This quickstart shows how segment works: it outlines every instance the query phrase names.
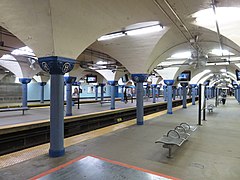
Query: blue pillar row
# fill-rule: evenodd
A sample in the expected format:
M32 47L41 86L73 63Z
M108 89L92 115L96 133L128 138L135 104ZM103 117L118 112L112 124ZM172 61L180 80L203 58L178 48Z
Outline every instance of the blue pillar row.
M41 82L39 83L41 87L41 93L40 96L41 94L40 99L40 103L44 103L44 87L46 84L46 82Z
M164 98L164 101L167 101L167 86L163 86L164 93L163 91Z
M143 82L146 82L148 77L148 74L132 74L132 79L136 84L136 111L137 121L137 125L143 125L144 123L143 116L144 118L144 114L143 97Z
M43 57L38 59L38 62L41 68L45 71L51 74L50 105L50 143L49 156L52 157L56 157L63 156L65 153L64 142L64 80L63 75L68 72L69 72L73 69L75 62L75 60L67 58L56 56L51 56L47 57Z
M172 86L174 82L174 80L164 80L164 82L167 86L167 94L168 92L167 99L167 114L172 114Z
M187 108L187 88L186 88L188 84L189 83L181 83L181 84L183 91L183 97L182 104L183 106L181 107L186 108Z
M98 100L98 85L95 85L95 100Z
M29 78L19 78L19 80L22 84L22 107L27 107L27 93L28 89L27 88L27 84L32 80Z
M192 90L192 105L195 105L196 89L197 84L196 86L196 84L191 84Z
M111 108L112 110L115 109L115 88L117 84L117 81L108 81L108 84L111 85Z
M100 88L100 93L101 95L100 98L102 102L104 99L104 90L103 89L105 85L104 83L101 83L99 84Z
M152 86L152 91L153 103L156 103L156 89L157 85L155 84L150 85Z
M66 86L66 116L72 116L72 84L76 81L76 77L69 76L65 76L67 77L64 77L64 79Z

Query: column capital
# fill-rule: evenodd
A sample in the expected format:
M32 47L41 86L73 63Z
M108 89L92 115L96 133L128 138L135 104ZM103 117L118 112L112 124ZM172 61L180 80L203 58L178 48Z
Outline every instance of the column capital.
M174 80L164 80L164 82L167 86L172 85L174 84Z
M68 58L61 57L57 56L49 56L47 57L42 57L38 59L38 62L41 68L45 71L51 74L58 74L63 75L68 72L70 72L73 68L76 61L72 59Z
M118 82L113 80L112 81L108 81L108 84L112 86L118 85L117 84Z
M76 80L76 77L69 76L65 76L64 79L65 83L69 84L73 84Z
M135 82L146 82L148 78L149 74L131 74L132 80Z
M193 88L197 87L197 84L191 84L189 85Z
M184 87L188 86L188 83L186 82L182 83L180 83L182 87Z
M44 86L48 83L44 82L39 82L40 87L41 86Z
M30 83L31 79L32 78L19 78L19 82L23 83L21 84L26 84Z

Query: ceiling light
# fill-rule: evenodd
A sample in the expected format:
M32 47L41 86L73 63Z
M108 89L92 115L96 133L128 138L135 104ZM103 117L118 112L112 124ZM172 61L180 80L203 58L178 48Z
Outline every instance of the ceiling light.
M228 71L225 69L221 69L220 72L225 73Z
M230 55L235 55L227 50L215 49L214 49L209 53L220 56L225 55L223 56Z
M125 36L126 34L122 32L116 32L118 33L114 33L102 36L96 40L101 41L108 40L116 38Z
M32 49L27 46L23 46L25 47L22 47L18 49L13 50L11 53L11 54L16 55L24 55L35 56L35 54L34 54Z
M126 31L126 34L131 36L138 35L146 34L156 32L162 31L161 30L164 28L159 25L154 25L156 26L145 27L137 29L131 30Z
M187 52L176 53L171 56L171 58L181 59L186 58L191 58L191 52L189 51L185 51Z
M100 65L107 64L107 62L103 61L98 61L96 64Z
M206 66L215 66L215 65L217 66L220 65L218 66L223 65L229 65L229 62L215 62L217 63L213 62L210 62L206 63Z

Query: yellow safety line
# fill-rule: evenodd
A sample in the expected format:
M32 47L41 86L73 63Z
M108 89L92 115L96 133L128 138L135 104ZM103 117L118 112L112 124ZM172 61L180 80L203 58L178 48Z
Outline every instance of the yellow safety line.
M37 157L44 154L47 154L50 146L50 144L48 143L36 146L22 150L8 154L0 156L0 169L6 167ZM64 139L64 143L65 147L68 147L84 141L98 137L117 130L131 126L136 124L136 119L133 119L128 121L109 126L95 130L85 133L70 137ZM144 120L146 121L159 116L163 115L167 113L167 109L159 112L144 116ZM181 106L177 106L179 107L174 107L173 110L174 111L178 110L182 108ZM191 104L189 103L186 105L188 106Z

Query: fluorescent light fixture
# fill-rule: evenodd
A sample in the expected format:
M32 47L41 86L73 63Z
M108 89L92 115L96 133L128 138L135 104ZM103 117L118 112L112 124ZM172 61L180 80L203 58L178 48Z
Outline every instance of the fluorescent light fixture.
M102 65L107 64L107 62L103 61L99 61L95 64Z
M221 69L220 72L225 73L228 71L225 69Z
M171 58L181 59L186 58L191 58L191 52L189 51L185 51L187 52L176 53L171 56Z
M211 72L212 71L208 69L203 71L205 75L206 74Z
M164 28L159 25L154 25L156 26L145 27L137 29L129 30L126 31L126 34L130 36L139 35L151 33L156 32L162 31L161 30Z
M227 76L227 73L222 73L223 76Z
M101 41L108 40L116 38L125 36L126 34L122 32L116 32L118 33L114 33L102 36L96 40Z
M215 62L217 63L213 62L210 62L206 63L206 66L214 66L217 65L215 66L225 65L229 65L229 62Z
M235 55L227 50L215 49L214 49L209 53L220 56L223 55L225 56L230 55Z
M34 54L32 49L27 46L23 47L22 47L18 49L13 50L11 53L11 54L16 55L24 55L35 56L35 54Z

